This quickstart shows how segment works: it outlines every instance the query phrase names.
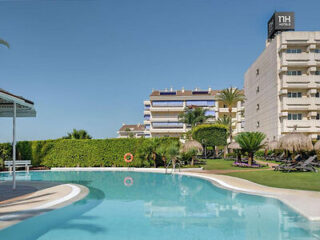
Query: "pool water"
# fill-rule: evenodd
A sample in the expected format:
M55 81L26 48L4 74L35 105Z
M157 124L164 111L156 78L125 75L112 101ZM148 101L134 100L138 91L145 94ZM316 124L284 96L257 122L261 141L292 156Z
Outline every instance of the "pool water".
M42 172L19 173L18 179L70 182L86 185L90 191L87 197L66 207L48 212L26 220L15 225L0 231L0 239L15 240L31 240L35 239L46 240L109 240L153 240L158 239L167 240L234 239L274 239L320 239L320 229L319 224L310 222L279 201L274 199L233 192L216 187L208 181L202 179L179 175L152 173L122 172L95 172L77 171L63 172L46 171ZM1 174L0 180L8 178L8 174Z

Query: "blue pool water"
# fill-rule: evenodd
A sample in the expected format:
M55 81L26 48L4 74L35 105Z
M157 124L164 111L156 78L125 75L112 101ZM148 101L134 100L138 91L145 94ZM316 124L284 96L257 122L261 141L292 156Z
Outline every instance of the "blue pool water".
M277 200L273 199L232 192L216 187L206 180L178 175L168 175L152 173L119 172L31 172L29 176L24 173L19 173L18 179L69 182L85 185L89 188L90 192L86 198L66 207L42 214L0 231L0 240L31 240L35 239L46 240L109 240L153 240L158 239L167 240L234 239L274 239L320 239L320 229L318 224L310 222ZM9 177L5 174L1 174L0 180Z

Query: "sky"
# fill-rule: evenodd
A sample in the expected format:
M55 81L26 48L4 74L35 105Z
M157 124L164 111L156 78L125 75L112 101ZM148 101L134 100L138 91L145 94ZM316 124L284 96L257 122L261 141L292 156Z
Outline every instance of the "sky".
M8 41L12 48L0 47L0 88L34 101L37 112L37 118L18 118L17 123L17 140L35 140L54 139L64 136L74 128L87 130L94 138L109 138L117 136L117 131L123 124L143 123L143 100L147 99L152 90L168 88L181 89L207 88L222 89L230 86L243 87L244 73L264 49L267 32L267 22L274 11L295 11L296 31L320 31L320 0L154 0L59 0L53 1L41 0L5 1L1 0L0 5L0 37ZM12 119L0 118L0 142L12 141Z

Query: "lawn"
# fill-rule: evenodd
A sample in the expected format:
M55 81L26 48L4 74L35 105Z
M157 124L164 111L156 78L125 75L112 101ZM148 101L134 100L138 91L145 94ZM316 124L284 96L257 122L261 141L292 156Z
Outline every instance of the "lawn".
M232 166L233 160L215 159L207 160L207 164L202 167L206 170L239 170L239 172L225 173L223 175L227 175L245 179L260 184L273 187L293 189L306 190L320 191L320 173L306 172L293 172L287 173L276 171L271 170L253 171L241 171L243 170L247 170L250 168L241 168Z
M234 160L216 159L210 159L206 160L206 165L203 165L204 170L240 170L238 171L244 170L248 170L248 168L243 168L232 166Z
M227 175L242 178L260 184L273 187L293 189L306 190L320 191L320 173L308 172L293 172L287 173L276 171L264 171L240 172L227 173L223 175Z

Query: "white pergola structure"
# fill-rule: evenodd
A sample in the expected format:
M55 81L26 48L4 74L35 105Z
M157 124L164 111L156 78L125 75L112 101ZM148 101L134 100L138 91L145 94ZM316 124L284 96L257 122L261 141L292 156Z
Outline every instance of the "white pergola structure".
M0 89L0 117L11 118L13 119L13 139L12 143L13 149L13 189L17 188L16 187L16 173L15 169L16 153L16 118L19 117L36 117L36 111L34 107L34 103L22 97L13 94L6 91L2 89Z

